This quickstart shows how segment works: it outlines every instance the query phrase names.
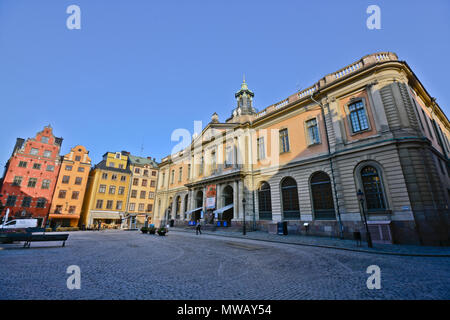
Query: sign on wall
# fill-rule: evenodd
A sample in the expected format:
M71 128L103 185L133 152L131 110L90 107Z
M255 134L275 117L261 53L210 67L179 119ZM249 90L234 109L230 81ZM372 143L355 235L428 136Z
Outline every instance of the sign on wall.
M216 185L208 185L206 189L206 208L209 209L215 209L216 205Z

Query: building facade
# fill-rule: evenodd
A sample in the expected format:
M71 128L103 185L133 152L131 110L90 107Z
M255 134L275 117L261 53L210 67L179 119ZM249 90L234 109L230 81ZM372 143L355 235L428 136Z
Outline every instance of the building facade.
M55 191L53 195L49 216L51 227L74 227L78 226L84 197L92 161L88 155L89 153L84 146L76 145L69 153L62 157L61 169L57 179Z
M103 155L103 160L93 167L89 174L88 185L83 205L80 222L80 227L93 228L98 227L99 223L104 228L120 228L125 219L131 172L128 163L128 152L108 152Z
M195 135L188 147L161 160L154 218L162 224L173 218L176 224L185 224L192 220L202 219L215 224L240 227L245 222L248 228L257 228L273 232L277 222L285 221L289 232L352 238L354 232L364 232L363 216L366 216L372 238L375 242L444 245L449 245L449 230L450 172L448 167L450 123L440 107L429 94L406 62L398 60L397 55L388 51L365 56L352 64L327 75L311 86L258 112L253 106L254 95L244 80L240 90L235 94L236 107L226 121L220 122L216 113L200 135Z
M129 167L132 174L130 181L127 212L126 217L126 224L128 228L137 228L146 224L144 223L152 224L157 179L158 177L158 165L155 160L149 157L146 158L135 156L129 154Z
M17 139L12 155L6 164L2 182L0 202L1 200L4 207L2 217L6 214L6 209L10 209L9 217L18 218L38 218L38 226L45 225L60 168L61 163L59 154L63 138L54 137L51 125L45 127L42 131L38 132L35 137L25 140L21 138Z

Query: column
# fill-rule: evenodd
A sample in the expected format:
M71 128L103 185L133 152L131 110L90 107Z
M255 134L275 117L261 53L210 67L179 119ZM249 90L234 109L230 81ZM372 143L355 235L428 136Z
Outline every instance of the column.
M239 202L238 195L238 181L234 181L233 184L233 205L234 203L233 210L233 220L237 220L240 218L239 215L239 210L238 206Z
M242 201L244 198L244 190L243 181L241 180L240 179L238 183L239 187L239 194L238 199L239 197L239 203L238 201L239 206L240 218L243 219L245 213L244 212L243 204ZM246 211L248 211L248 204L246 204ZM247 219L247 214L245 217L246 221Z

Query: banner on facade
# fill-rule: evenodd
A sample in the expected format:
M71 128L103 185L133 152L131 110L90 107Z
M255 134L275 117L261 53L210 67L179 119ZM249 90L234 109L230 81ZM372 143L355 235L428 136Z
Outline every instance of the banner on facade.
M206 208L209 209L215 209L216 205L216 185L208 185L206 189Z

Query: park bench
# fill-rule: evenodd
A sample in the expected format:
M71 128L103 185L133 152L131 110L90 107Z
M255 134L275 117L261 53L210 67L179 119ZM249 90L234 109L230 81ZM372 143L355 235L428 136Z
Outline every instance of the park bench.
M0 233L0 243L10 243L24 241L24 245L23 248L30 248L31 242L59 241L63 241L62 246L63 247L65 246L65 242L68 238L69 234L32 234L35 232L42 232L45 230L42 228L28 228L23 232L6 232Z

